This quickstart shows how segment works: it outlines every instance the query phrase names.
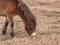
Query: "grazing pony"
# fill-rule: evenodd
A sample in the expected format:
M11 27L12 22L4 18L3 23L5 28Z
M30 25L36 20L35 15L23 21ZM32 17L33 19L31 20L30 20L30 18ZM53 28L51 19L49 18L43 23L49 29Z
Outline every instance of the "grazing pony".
M26 8L29 8L21 1L23 0L17 1L19 0L0 0L0 16L5 16L6 18L5 24L2 31L2 34L6 34L6 30L9 23L10 23L11 32L10 33L13 38L14 34L14 29L13 31L14 24L13 17L17 15L19 15L23 21L25 25L25 28L28 34L33 36L37 34L35 33L36 29L36 20L35 15L34 17L32 13L30 13L30 10ZM26 12L24 11L29 10Z

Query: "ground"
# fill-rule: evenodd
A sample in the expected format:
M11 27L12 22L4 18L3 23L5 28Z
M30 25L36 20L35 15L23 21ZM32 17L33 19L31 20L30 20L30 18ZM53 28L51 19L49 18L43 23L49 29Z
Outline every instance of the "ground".
M4 25L5 17L0 17L0 45L60 45L60 1L58 0L25 0L25 2L28 6L32 12L36 17L37 19L37 28L36 26L37 35L33 37L30 37L26 32L24 28L24 24L22 20L20 20L22 19L18 17L20 16L15 16L14 19L14 23L15 25L14 24L15 37L13 38L12 39L9 33L10 32L9 28L10 29L9 25L7 29L7 34L6 35L2 35L2 30Z

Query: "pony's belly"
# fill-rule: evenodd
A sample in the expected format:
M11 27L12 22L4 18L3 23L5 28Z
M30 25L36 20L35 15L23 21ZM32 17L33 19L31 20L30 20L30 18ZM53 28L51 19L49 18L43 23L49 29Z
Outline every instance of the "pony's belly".
M6 16L6 10L5 9L0 7L0 16Z
M0 15L4 15L6 11L4 10L6 9L1 9L0 7Z

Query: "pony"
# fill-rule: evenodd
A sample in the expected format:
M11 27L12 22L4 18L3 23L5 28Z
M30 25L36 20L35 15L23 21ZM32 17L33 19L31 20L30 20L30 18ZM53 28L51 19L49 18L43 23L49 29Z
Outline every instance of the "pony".
M0 16L5 16L6 17L6 20L3 29L2 29L2 33L4 35L6 34L6 29L7 29L9 23L10 24L10 29L11 29L10 34L13 37L14 36L14 30L13 27L14 27L14 21L13 21L13 18L14 16L18 15L19 17L21 17L22 20L22 19L25 25L26 32L31 36L33 36L36 35L36 17L33 15L27 5L25 5L25 3L24 4L22 0L19 1L18 0L0 0ZM28 11L26 11L27 9ZM27 8L28 8L28 9Z

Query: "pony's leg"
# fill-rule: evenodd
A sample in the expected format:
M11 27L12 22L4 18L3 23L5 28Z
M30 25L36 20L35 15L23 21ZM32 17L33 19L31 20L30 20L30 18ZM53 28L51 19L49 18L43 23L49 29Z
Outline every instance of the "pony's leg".
M5 24L2 31L2 34L6 34L6 30L9 22L7 18L6 19Z
M10 23L11 31L10 33L13 38L14 35L14 31L13 26L14 28L14 24L13 19Z
M14 14L12 13L8 13L8 17L10 28L11 32L10 30L10 33L13 38L14 34L14 28L13 30L14 25L13 18Z

